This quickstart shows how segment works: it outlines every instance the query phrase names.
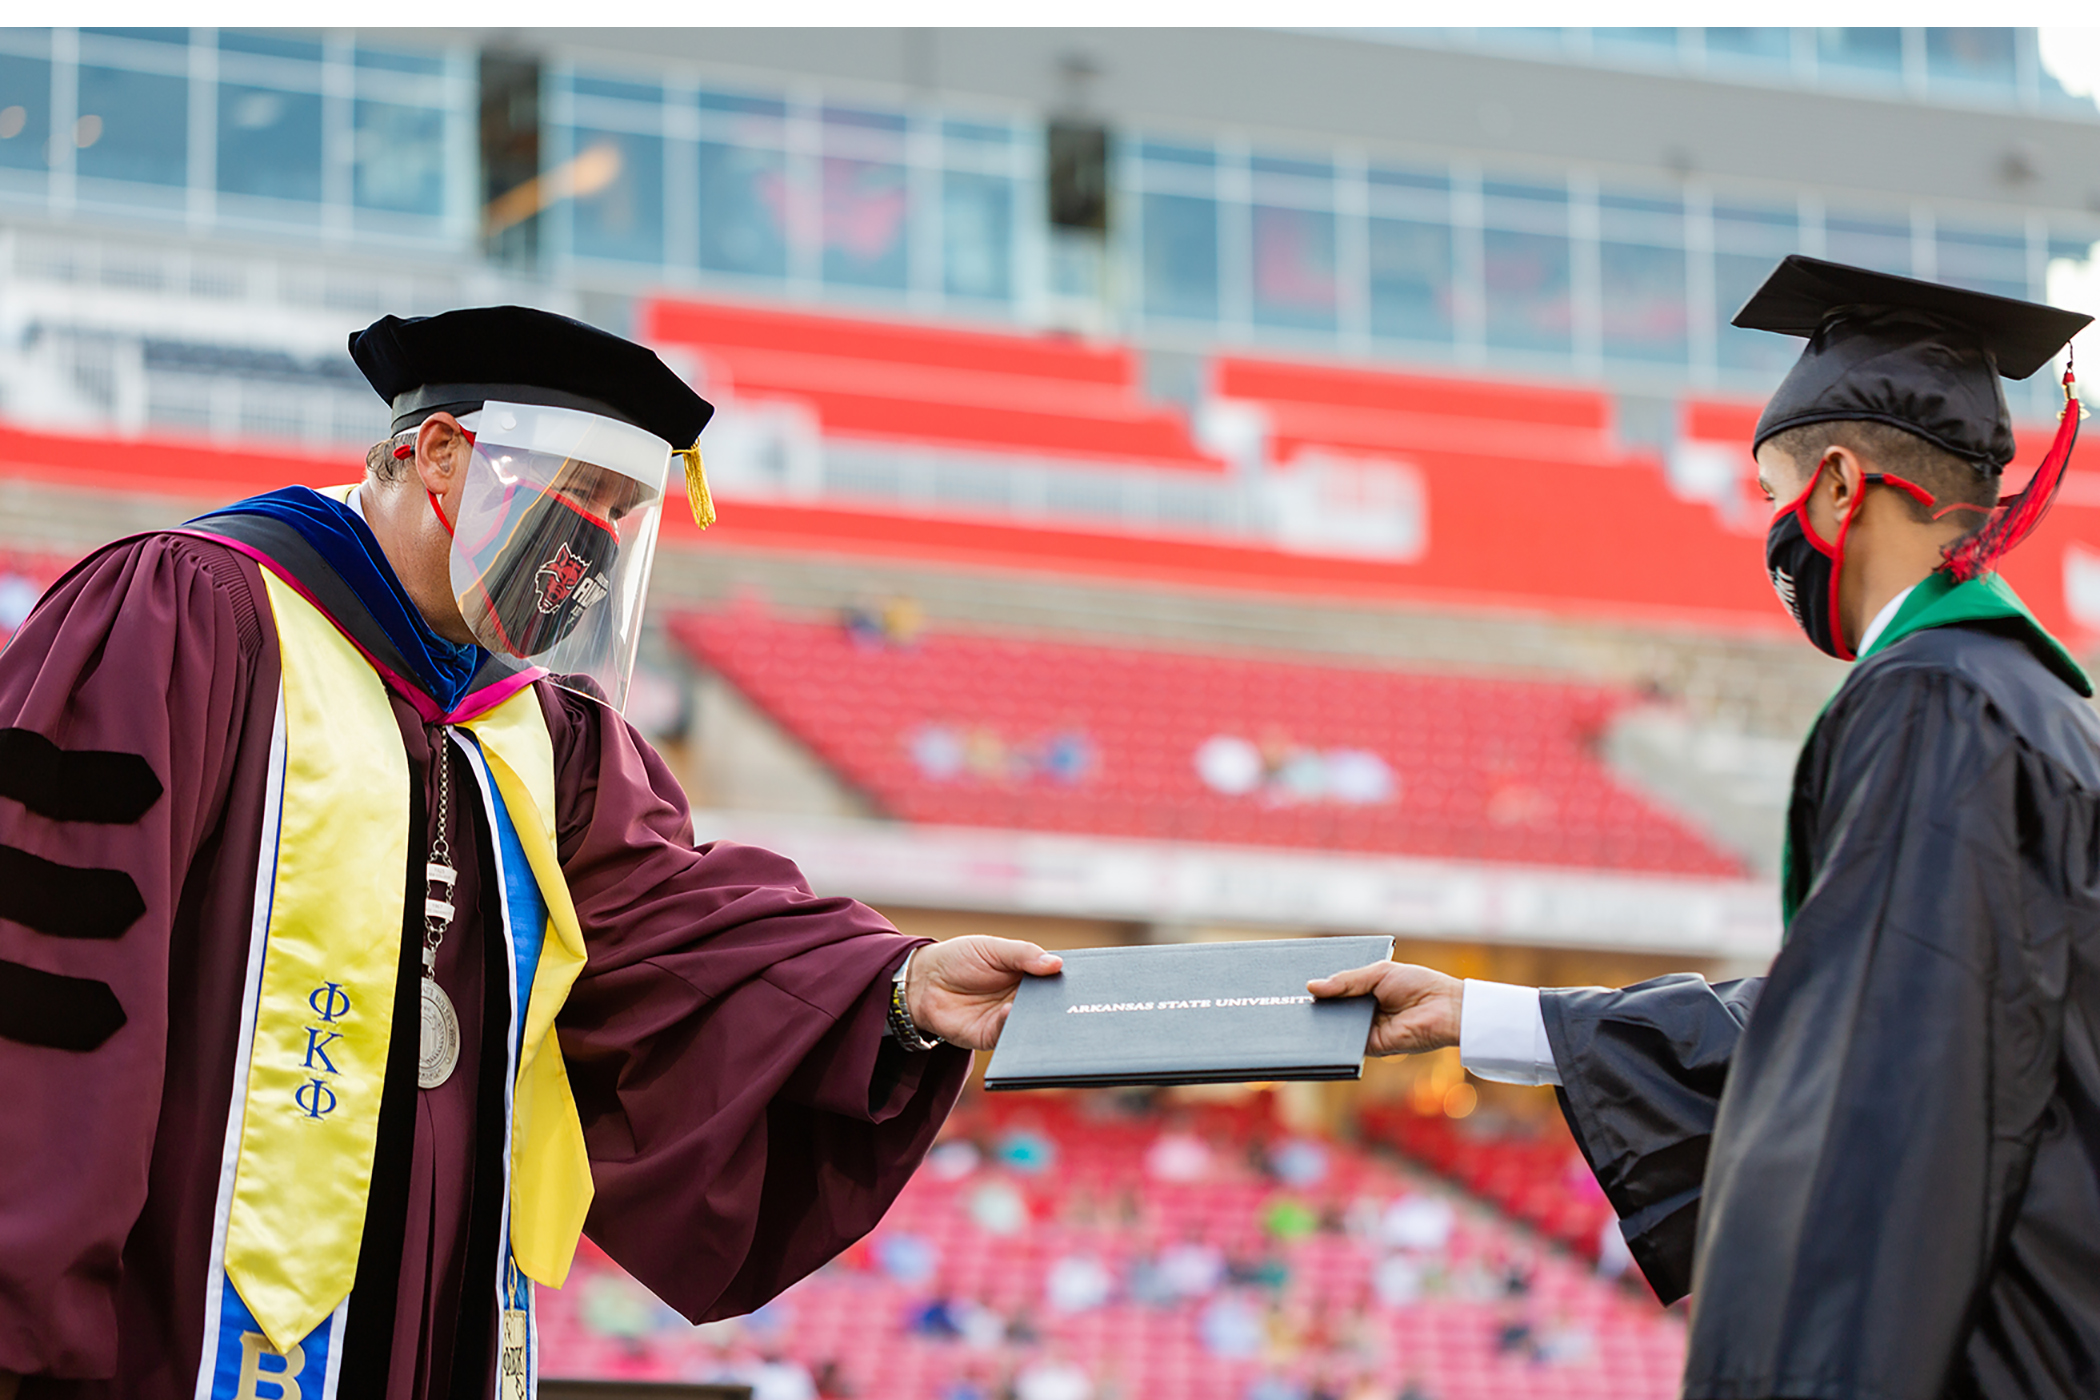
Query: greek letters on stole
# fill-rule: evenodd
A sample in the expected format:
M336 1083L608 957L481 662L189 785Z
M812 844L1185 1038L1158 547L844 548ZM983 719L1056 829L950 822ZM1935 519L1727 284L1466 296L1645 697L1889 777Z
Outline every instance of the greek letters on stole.
M400 956L408 833L408 768L382 679L332 622L262 561L282 655L241 1027L246 1059L236 1067L215 1221L198 1400L332 1400L370 1185ZM506 1241L500 1267L506 1367L532 1381L528 1278L557 1287L565 1277L592 1193L581 1128L551 1026L583 964L583 941L552 844L553 750L533 689L524 685L477 713L472 695L445 730L472 767L497 842L500 921L513 962Z

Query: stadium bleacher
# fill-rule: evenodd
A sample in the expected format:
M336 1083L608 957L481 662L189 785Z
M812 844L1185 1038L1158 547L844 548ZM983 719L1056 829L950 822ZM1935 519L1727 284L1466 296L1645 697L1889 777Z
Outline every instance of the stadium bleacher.
M1382 450L1440 450L1531 457L1562 466L1626 464L1632 456L1614 440L1611 396L1600 390L1416 374L1370 369L1220 356L1213 366L1214 391L1224 398L1259 404L1268 418L1280 461L1309 445Z
M1365 1140L1389 1144L1577 1253L1597 1259L1605 1228L1617 1219L1564 1124L1556 1114L1534 1130L1491 1133L1446 1116L1416 1113L1399 1104L1367 1104L1357 1121Z
M888 814L903 820L1699 874L1739 874L1738 863L1616 781L1589 747L1617 708L1634 697L1605 687L1319 666L1275 658L1216 656L935 631L898 643L832 622L787 620L749 606L673 619L671 632Z
M1192 443L1184 416L1142 394L1136 356L1127 346L1099 347L1070 338L1044 337L660 299L644 304L641 333L650 343L698 356L711 390L757 401L784 395L814 406L827 438L874 438L1219 473L1225 465Z
M944 1397L968 1377L999 1379L1037 1355L1062 1354L1124 1400L1238 1400L1266 1376L1336 1394L1362 1381L1446 1400L1669 1396L1683 1360L1683 1327L1635 1288L1609 1281L1389 1154L1323 1138L1279 1138L1263 1093L1238 1102L1146 1110L1094 1095L967 1097L928 1164L873 1236L751 1320L692 1329L591 1250L563 1291L540 1293L543 1372L662 1379L703 1377L744 1357L771 1352L818 1372L830 1361L860 1397Z

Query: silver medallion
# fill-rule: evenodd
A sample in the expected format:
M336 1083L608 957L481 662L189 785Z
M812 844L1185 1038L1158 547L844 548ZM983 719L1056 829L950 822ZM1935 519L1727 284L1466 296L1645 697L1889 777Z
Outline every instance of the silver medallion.
M432 977L421 978L420 1055L418 1069L418 1082L421 1089L434 1089L448 1080L458 1062L461 1036L457 1014L448 996Z

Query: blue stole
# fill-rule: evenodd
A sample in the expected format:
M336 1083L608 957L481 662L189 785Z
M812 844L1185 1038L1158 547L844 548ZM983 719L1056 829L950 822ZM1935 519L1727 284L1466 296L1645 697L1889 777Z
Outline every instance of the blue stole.
M364 519L350 507L308 487L292 486L243 500L201 516L188 523L208 530L215 518L231 516L259 516L289 526L305 540L342 582L408 664L411 679L446 712L454 710L469 691L486 654L478 645L451 643L434 632L407 593Z

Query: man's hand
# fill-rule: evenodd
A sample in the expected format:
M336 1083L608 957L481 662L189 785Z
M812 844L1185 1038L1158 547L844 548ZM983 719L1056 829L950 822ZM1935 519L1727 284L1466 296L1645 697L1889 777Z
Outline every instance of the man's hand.
M1030 942L987 936L966 936L919 947L912 958L906 985L906 1004L915 1025L924 1033L972 1050L989 1050L996 1044L1020 982L1025 975L1049 975L1060 971L1063 959Z
M1368 1053L1381 1056L1434 1050L1458 1044L1464 984L1459 980L1423 966L1384 961L1308 982L1308 991L1317 998L1374 995L1378 1004L1367 1047Z

